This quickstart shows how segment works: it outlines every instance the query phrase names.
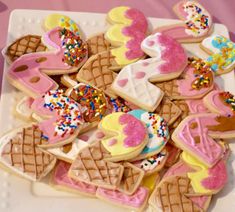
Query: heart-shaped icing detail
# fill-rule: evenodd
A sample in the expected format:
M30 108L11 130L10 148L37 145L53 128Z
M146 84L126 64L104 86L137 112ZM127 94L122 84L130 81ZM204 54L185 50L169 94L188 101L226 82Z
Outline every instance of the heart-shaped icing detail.
M135 74L135 78L139 79L143 78L146 74L145 72L140 71Z
M120 87L124 87L128 81L128 79L123 79L121 80L120 80L117 82Z

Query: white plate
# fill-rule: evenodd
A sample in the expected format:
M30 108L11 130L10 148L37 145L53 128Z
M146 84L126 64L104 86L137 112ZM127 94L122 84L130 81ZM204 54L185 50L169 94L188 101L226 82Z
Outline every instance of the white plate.
M117 212L126 211L126 210L107 204L102 201L95 199L72 195L64 192L59 192L43 183L33 183L10 174L0 169L0 212L45 212L54 211L58 212L77 211L84 211L88 212L94 211L98 212L108 211ZM33 34L43 34L42 21L45 16L55 11L25 10L14 10L11 14L9 22L8 37L7 42L10 43L20 36L32 33ZM7 69L7 65L5 64L4 68L0 109L0 135L7 131L16 127L22 124L22 122L14 119L11 112L13 108L15 101L20 98L19 92L16 91L6 80L5 76ZM235 158L234 154L235 150L235 142L231 146L233 152L229 161L229 181L224 190L214 197L210 209L216 212L225 211L230 211L235 208L235 181L234 183ZM107 27L105 21L105 14L70 12L57 11L58 12L69 16L78 23L86 36L90 36L93 34L104 31ZM217 78L220 86L225 89L235 94L234 72L232 72ZM199 57L206 58L208 55L199 48L198 44L186 44L185 47L189 52ZM150 18L149 19L151 27L155 27L178 22L177 20ZM219 24L215 24L215 32L228 38L228 29L223 25Z

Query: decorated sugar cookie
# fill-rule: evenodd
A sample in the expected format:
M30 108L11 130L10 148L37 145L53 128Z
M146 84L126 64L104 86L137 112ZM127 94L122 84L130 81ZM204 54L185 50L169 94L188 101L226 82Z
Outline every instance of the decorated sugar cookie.
M44 19L44 26L46 29L47 30L52 30L54 28L59 27L64 28L71 31L76 34L76 35L81 36L81 32L79 27L76 22L69 17L61 14L54 13L49 15Z
M16 103L14 112L16 116L17 117L18 117L24 120L25 121L32 121L33 119L33 109L32 111L31 106L34 100L33 99L33 98L26 96L25 96Z
M61 190L78 194L87 195L85 196L90 196L94 197L96 193L97 187L83 182L73 180L68 176L68 172L71 164L61 161L59 161L58 164L57 164L50 182L55 189Z
M174 24L156 28L157 29L153 31L155 32L161 32L166 35L172 36L175 39L181 42L187 42L185 43L195 42L199 42L209 35L212 31L213 25L212 18L209 12L200 4L196 1L186 1L184 0L179 2L175 5L173 9L176 14L184 23Z
M88 55L87 46L85 42L81 38L70 31L62 28L55 28L43 35L43 40L46 45L50 46L53 50L45 52L41 52L28 54L22 56L11 65L7 73L7 77L10 83L30 96L34 98L42 95L50 90L57 88L57 84L50 78L46 74L50 75L63 74L69 73L76 72L79 67L81 67L86 60Z
M224 116L234 116L235 114L235 99L234 95L228 92L223 91L219 90L214 90L216 91L211 91L208 95L204 97L203 101L206 106L210 111L220 114Z
M50 147L55 146L60 146L66 143L70 143L74 139L75 139L84 121L82 117L80 105L76 102L68 97L64 95L63 91L59 90L53 90L46 93L41 97L35 99L31 107L34 112L40 116L47 117L47 119L43 121L38 124L39 129L42 131L42 135L46 142L40 146Z
M203 49L211 55L207 58L206 64L209 65L216 75L224 74L230 72L235 66L235 43L231 41L231 40L220 35L213 35L211 36L206 38L202 41L201 45L202 49Z
M155 155L161 151L164 147L170 137L167 124L163 118L158 115L154 113L152 113L142 110L138 109L140 110L133 110L127 113L132 115L146 124L147 129L148 133L148 142L147 144L139 156L137 156L136 160L150 157L151 156Z
M104 200L113 204L118 205L122 207L127 208L131 210L140 210L140 211L144 209L147 203L148 198L149 194L149 190L147 188L140 186L134 194L130 195L125 194L122 192L116 190L112 190L98 187L96 194L97 198Z
M132 115L121 112L117 112L108 115L103 118L97 127L100 129L106 134L105 138L100 141L104 147L112 156L109 160L114 161L128 160L136 157L144 148L148 141L148 137L147 130L143 123L138 119Z
M150 175L153 173L158 172L163 168L168 156L168 152L164 149L163 150L155 155L153 155L144 159L142 159L137 161L131 162L135 165L140 168L145 172L145 176Z
M107 51L101 52L89 58L82 68L79 71L77 78L78 81L94 86L103 91L107 94L112 97L117 97L110 89L110 87L117 74L113 71L119 71L123 67L128 64L130 64L144 57L144 53L141 49L141 41L145 38L147 31L148 27L148 23L146 18L143 13L136 9L128 7L116 7L111 10L108 14L107 18L109 22L113 25L109 27L105 35L105 37L115 48L108 49Z
M184 161L191 166L192 166L199 170L192 172L188 172L187 174L188 176L191 180L191 184L195 192L201 194L206 194L206 195L218 193L224 186L226 184L228 176L227 175L227 170L226 165L224 160L221 160L217 162L214 166L208 169L205 165L196 159L196 158L185 152L183 152L181 156Z
M49 153L43 151L37 146L43 143L42 131L35 125L27 125L29 126L24 126L20 128L10 131L0 138L0 162L9 169L15 173L25 178L30 180L35 181L39 180L46 176L54 167L56 163L56 157Z
M223 148L212 138L231 138L235 137L234 117L227 117L216 114L210 113L197 114L186 117L178 126L174 131L172 135L172 139L176 142L178 146L188 153L197 158L201 162L205 164L206 166L211 167L215 165L219 161L223 154Z
M201 59L200 58L192 57L193 58L188 58L188 65L185 69L181 76L179 78L162 82L158 82L154 84L161 89L169 99L198 99L204 96L205 95L214 88L214 76L213 72L209 66Z
M182 46L176 41L170 37L159 33L155 33L157 34L151 35L144 39L141 45L142 50L152 58L144 60L139 61L131 64L124 67L118 75L112 85L112 90L120 96L127 100L148 111L154 111L162 100L163 94L162 90L149 82L163 81L173 79L179 76L187 65L187 57L185 52Z

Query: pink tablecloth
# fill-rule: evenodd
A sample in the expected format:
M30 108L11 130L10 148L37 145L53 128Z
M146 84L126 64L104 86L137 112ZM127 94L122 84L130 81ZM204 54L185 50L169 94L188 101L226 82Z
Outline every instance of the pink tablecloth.
M115 6L125 5L137 8L143 11L145 15L150 17L171 18L177 18L172 11L172 6L179 0L113 0L0 0L0 27L1 33L0 46L0 50L4 47L6 42L8 22L9 16L11 11L15 9L32 9L55 10L59 10L89 12L96 12L105 13ZM235 10L235 0L199 0L210 12L213 16L214 22L221 23L225 24L229 29L231 38L235 41L235 26L234 22L235 16L234 12ZM0 67L1 71L0 76L0 89L1 87L1 82L3 66L3 58L4 57L0 56Z

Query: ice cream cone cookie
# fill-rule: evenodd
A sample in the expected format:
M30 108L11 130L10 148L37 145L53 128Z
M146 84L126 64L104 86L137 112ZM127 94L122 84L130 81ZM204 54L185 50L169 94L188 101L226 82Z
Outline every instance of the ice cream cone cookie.
M207 166L210 167L214 166L220 159L222 157L223 151L222 147L212 138L232 138L235 136L234 121L234 117L229 117L221 116L217 114L209 113L205 113L203 114L199 114L191 115L184 119L173 132L172 137L173 141L181 148L193 156L198 158L198 160Z
M50 78L46 75L51 75L64 74L69 73L76 72L79 67L81 67L86 60L88 55L87 46L85 42L83 42L81 38L70 31L62 28L55 28L45 34L43 38L44 43L54 49L50 51L34 53L24 55L11 64L7 74L7 77L10 83L30 96L34 98L42 95L49 90L54 89L58 87L56 83Z
M209 195L217 193L223 188L226 183L228 178L227 174L227 170L225 162L223 159L219 160L213 167L209 168L199 161L196 158L189 154L185 152L184 151L181 155L182 159L188 164L196 169L196 171L190 172L187 173L187 175L191 181L191 184L194 190L197 194L196 195L200 194L203 195Z
M188 177L184 176L174 176L172 177L166 178L161 181L156 187L149 199L149 204L157 211L161 210L162 211L167 211L174 212L172 211L193 212L201 212L204 210L198 206L188 197L189 194L193 194L196 192L194 192L190 183L190 179Z
M42 43L41 36L37 35L33 35L29 34L19 38L3 49L2 53L7 62L10 64L20 57L25 54L37 52L41 52L46 51L47 47Z
M40 144L41 147L51 147L60 146L71 142L75 139L79 132L84 121L83 120L80 105L76 102L70 98L64 95L64 93L60 90L54 90L46 93L41 97L35 99L31 106L31 108L34 112L40 116L47 117L47 119L42 121L38 124L39 129L42 131L42 135L45 141L43 144Z
M141 153L148 142L148 132L146 127L144 123L137 118L132 115L121 112L117 112L108 115L103 118L99 124L98 128L103 131L106 136L101 140L101 143L107 151L111 154L111 158L106 159L112 161L116 161L129 160L134 158Z
M98 187L96 194L97 198L108 202L115 205L126 208L132 210L139 211L143 211L147 203L148 198L149 194L149 190L147 188L143 187L139 187L134 194L130 195L125 194L122 192L116 190L112 190Z
M10 131L0 138L0 162L12 171L17 174L23 177L34 181L42 179L45 176L53 169L56 163L56 157L48 153L42 151L38 146L43 143L42 132L37 126L25 126L20 128Z
M174 79L170 81L155 83L155 85L161 89L169 99L198 99L202 97L214 88L214 77L213 72L209 66L207 66L203 60L199 58L190 58L188 59L189 63L188 66L187 66L182 74L178 79Z
M76 86L78 83L77 78L76 80L77 73L74 73L70 74L65 74L61 76L61 83L68 88Z
M69 175L72 179L84 182L93 185L106 188L112 189L116 189L119 187L123 174L124 168L121 164L108 161L106 159L111 157L110 153L105 149L100 141L98 141L86 147L81 151L78 154L76 158L73 162L71 166L69 171Z
M235 114L235 99L234 95L228 92L223 91L219 90L214 90L216 91L211 91L208 95L204 97L203 101L207 108L212 112L220 114L224 116L234 116Z
M196 1L188 1L184 0L179 2L175 5L173 9L176 14L184 23L173 24L161 27L156 28L153 32L160 32L166 35L168 35L182 43L200 42L201 41L211 33L213 29L213 25L212 18L209 12L200 4Z
M205 38L200 45L203 50L204 50L211 55L207 58L206 64L209 65L216 75L219 75L227 73L233 70L235 66L235 43L233 42L228 38L226 38L220 35L212 35L212 36Z
M75 160L77 155L82 149L88 145L88 143L82 140L76 138L72 143L66 144L60 147L50 148L46 150L48 152L52 154L57 158L63 161L66 161L67 163L71 163Z
M115 95L111 90L110 92L110 87L117 74L112 71L119 71L123 67L128 64L132 63L144 57L144 53L141 49L141 42L145 37L147 32L148 26L147 20L143 14L139 11L135 9L127 7L116 7L108 13L108 19L113 25L106 31L105 37L110 43L116 47L104 52L101 52L89 58L85 64L80 70L77 76L77 80L84 83L89 84L98 88L104 91L113 98Z
M133 103L143 109L153 112L157 107L160 103L163 97L163 91L159 88L152 84L151 82L163 81L172 79L178 77L183 71L187 64L187 57L185 52L182 46L178 42L171 38L159 33L146 37L141 44L143 51L147 54L153 58L139 61L135 63L125 66L118 75L114 81L112 85L112 90L120 96L128 101Z
M82 194L82 195L94 197L96 193L97 187L83 182L71 179L68 175L69 167L70 169L71 164L67 163L63 161L59 161L56 166L53 174L51 178L50 184L56 189L74 193L77 194Z
M163 150L155 155L148 157L147 158L132 162L133 164L143 170L145 175L146 176L150 175L156 172L159 172L164 166L168 156L168 151L167 153L166 149L163 149Z
M47 31L51 30L57 27L65 28L66 29L72 32L78 36L82 37L81 34L82 34L80 29L76 22L69 17L61 14L55 13L48 15L44 20L44 26Z
M127 113L132 115L141 121L146 124L146 126L148 134L148 142L138 157L133 160L137 160L150 157L151 156L155 155L161 151L163 149L170 137L167 124L163 118L158 115L157 114L138 109L139 110L133 110Z

